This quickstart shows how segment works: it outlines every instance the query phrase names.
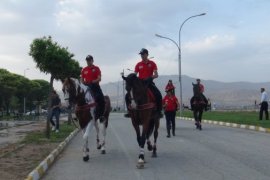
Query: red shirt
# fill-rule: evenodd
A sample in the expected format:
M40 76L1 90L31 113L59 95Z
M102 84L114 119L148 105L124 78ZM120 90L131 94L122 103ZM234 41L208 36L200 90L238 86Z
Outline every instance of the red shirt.
M162 102L163 105L167 104L165 107L165 111L175 111L177 110L177 106L178 98L177 100L176 96L173 95L171 96L166 95L163 99Z
M199 84L201 94L202 93L204 93L204 85L203 84Z
M145 61L147 62L143 61L140 61L135 67L135 72L138 73L139 73L139 79L144 79L148 78L152 76L154 71L157 70L157 66L156 65L153 61L149 60Z
M97 79L99 75L100 76L101 76L101 72L99 68L100 67L98 67L94 65L90 66L88 66L82 69L81 73L81 77L85 83L91 83L92 81Z

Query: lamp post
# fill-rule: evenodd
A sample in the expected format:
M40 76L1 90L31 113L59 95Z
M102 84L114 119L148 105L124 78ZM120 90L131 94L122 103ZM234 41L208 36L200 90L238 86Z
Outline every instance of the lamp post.
M24 105L24 116L26 112L25 111L25 107L26 99L24 94L24 103L23 101ZM25 68L27 69L24 69L24 78L26 75L26 70L29 70L29 68Z
M206 13L204 13L200 14L191 16L184 20L180 27L179 32L179 40L178 45L173 39L157 34L155 34L155 36L169 40L175 44L177 46L178 50L178 61L179 69L178 67L179 72L179 76L180 92L180 103L181 101L180 108L181 106L180 111L181 114L183 109L182 104L183 104L182 91L182 83L181 66L181 31L183 26L189 19L200 16L206 15Z

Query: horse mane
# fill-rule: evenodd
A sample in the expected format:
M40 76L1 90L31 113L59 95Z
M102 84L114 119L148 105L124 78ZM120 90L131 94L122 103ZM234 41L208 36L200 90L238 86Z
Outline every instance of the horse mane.
M147 88L144 84L142 80L139 79L135 73L131 73L125 78L126 82L126 90L129 91L133 90L133 94L135 102L139 105L144 104L148 102Z
M70 104L75 104L78 100L78 96L81 97L79 96L84 96L86 91L86 88L82 87L82 86L79 81L78 79L72 78L66 78L63 83L63 87L62 89L65 95L67 93L69 94L69 98L68 100ZM82 103L81 101L80 104ZM84 99L83 97L82 99Z

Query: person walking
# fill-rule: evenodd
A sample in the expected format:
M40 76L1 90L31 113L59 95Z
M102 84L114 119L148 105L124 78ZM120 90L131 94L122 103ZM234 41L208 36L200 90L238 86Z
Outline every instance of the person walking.
M171 136L170 132L172 128L172 135L175 136L175 120L176 112L180 107L180 105L177 98L176 97L173 93L173 89L168 89L167 91L166 89L167 95L163 98L162 102L165 113L166 123L167 133L167 137L170 138Z
M105 107L105 102L103 93L99 84L99 83L101 80L101 72L99 67L93 64L94 60L92 55L88 55L86 58L87 66L82 69L81 74L81 79L82 83L89 87L93 94L95 101L97 104L96 108L95 119L104 118L103 116Z
M59 131L59 121L60 113L61 101L58 95L54 89L51 94L52 98L51 103L51 107L50 105L51 110L50 121L52 126L52 130L56 132L57 134ZM54 123L53 118L54 116L56 120Z
M148 50L144 48L142 48L139 54L141 55L141 61L136 64L134 73L138 74L138 78L144 81L145 85L150 89L153 94L154 94L158 113L160 118L163 116L161 110L162 112L162 97L161 93L157 87L155 85L153 81L153 79L158 78L158 71L156 63L153 61L148 59ZM131 104L130 95L127 93L125 97L127 107L129 107L130 102ZM130 117L130 114L128 113L124 115L126 116L124 117Z
M269 120L268 111L268 99L269 101L268 97L267 92L266 94L265 88L261 88L261 100L259 106L260 104L260 106L259 120L261 120L263 119L263 112L265 112L265 119L268 120Z

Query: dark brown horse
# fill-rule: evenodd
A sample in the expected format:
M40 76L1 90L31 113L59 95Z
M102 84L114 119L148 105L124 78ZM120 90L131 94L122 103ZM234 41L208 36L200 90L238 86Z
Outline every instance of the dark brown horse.
M139 145L140 149L139 157L137 167L139 168L143 168L145 163L144 158L144 146L147 139L148 150L151 151L152 149L152 157L157 157L157 151L156 144L158 135L158 131L160 120L159 116L156 110L156 106L151 97L149 96L148 89L141 79L137 78L136 74L132 73L126 77L122 76L126 83L126 91L130 94L131 98L131 104L128 108L130 113L133 126L136 132L138 145ZM150 137L154 130L154 143L155 144L151 145ZM142 134L140 131L140 126L142 126Z
M95 126L97 134L97 148L100 149L102 154L106 154L105 145L106 129L108 125L109 115L111 111L111 107L110 98L107 96L105 96L105 105L104 118L100 119L94 119L95 115L95 111L96 105L95 101L89 89L84 85L77 80L76 79L66 78L63 84L63 92L70 97L68 97L69 106L75 106L75 110L76 120L74 121L78 121L79 125L82 130L83 134L84 144L83 152L84 152L83 160L88 162L89 158L89 154L88 141L89 133L93 126ZM99 129L100 124L102 127L102 136L100 141L99 134Z
M199 85L197 84L193 84L192 82L193 88L193 92L194 96L191 98L190 102L191 106L191 110L193 111L194 120L195 120L196 129L202 130L201 120L202 120L203 111L205 108L206 104L201 94Z

